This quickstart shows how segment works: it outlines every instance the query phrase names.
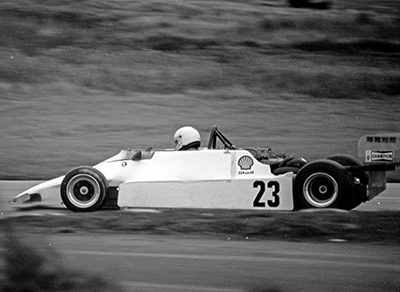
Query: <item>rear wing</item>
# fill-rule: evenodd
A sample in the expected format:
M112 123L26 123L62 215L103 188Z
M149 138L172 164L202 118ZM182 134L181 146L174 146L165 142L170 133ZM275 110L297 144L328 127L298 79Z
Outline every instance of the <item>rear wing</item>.
M390 133L386 134L366 135L361 138L358 143L358 158L363 162L364 166L358 166L361 170L369 171L368 200L370 200L381 192L386 189L386 181L391 182L400 182L400 133ZM390 171L387 174L386 171Z
M367 165L384 164L394 164L396 167L395 171L392 171L387 174L387 182L400 182L400 133L390 133L386 134L366 135L361 137L358 143L358 157L360 161Z

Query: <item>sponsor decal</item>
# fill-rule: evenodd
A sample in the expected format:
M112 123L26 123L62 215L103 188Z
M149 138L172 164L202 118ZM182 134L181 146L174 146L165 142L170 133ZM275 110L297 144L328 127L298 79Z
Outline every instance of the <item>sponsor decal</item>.
M241 171L238 171L238 174L254 174L254 170L253 172L251 169L254 164L254 163L253 159L249 156L245 155L247 156L242 156L238 161L238 166L240 167Z
M367 150L366 153L366 162L393 162L394 160L394 151L377 151Z

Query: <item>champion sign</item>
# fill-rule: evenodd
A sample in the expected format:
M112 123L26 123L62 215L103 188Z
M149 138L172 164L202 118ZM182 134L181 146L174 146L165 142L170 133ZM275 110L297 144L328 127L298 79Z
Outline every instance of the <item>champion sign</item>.
M394 151L377 151L367 150L366 153L366 162L375 162L379 161L388 162L393 162L394 160Z

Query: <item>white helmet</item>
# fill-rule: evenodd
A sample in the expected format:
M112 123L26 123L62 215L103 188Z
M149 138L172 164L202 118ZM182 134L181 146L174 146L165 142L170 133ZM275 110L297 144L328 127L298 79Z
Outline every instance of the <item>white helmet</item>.
M192 127L188 126L181 128L177 130L174 136L175 150L185 150L191 148L199 149L201 142L200 135L198 131Z

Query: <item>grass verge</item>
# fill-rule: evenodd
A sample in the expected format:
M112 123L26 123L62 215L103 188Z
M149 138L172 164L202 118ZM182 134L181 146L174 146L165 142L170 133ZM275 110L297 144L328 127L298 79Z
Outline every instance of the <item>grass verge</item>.
M346 212L329 210L325 211L301 212L263 212L223 210L163 210L158 212L107 211L85 214L77 214L73 213L63 216L44 215L40 216L23 216L6 218L0 221L0 225L12 224L15 229L25 232L50 233L90 232L99 233L142 234L208 236L223 239L228 238L242 240L277 240L326 242L332 240L342 240L350 242L400 244L400 228L398 224L400 217L400 212L393 211L375 212L356 211Z
M0 270L0 291L7 292L18 292L29 291L33 292L46 291L62 291L66 292L70 291L85 292L97 291L108 292L114 291L118 292L123 290L119 286L99 275L93 275L80 271L73 270L65 266L57 252L48 246L40 249L32 247L24 243L23 238L12 229L11 225L7 225L2 224L2 245L3 249L0 249L0 253L3 264Z

